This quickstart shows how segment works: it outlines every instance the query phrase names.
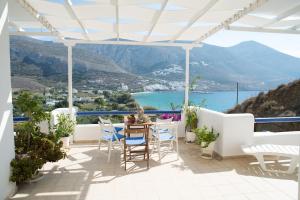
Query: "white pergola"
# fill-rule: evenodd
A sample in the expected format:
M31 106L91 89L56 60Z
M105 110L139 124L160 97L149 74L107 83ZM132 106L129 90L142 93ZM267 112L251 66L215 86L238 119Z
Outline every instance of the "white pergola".
M246 31L299 34L300 32L300 2L296 0L182 0L73 0L27 0L9 0L9 22L11 35L43 36L54 37L59 42L63 42L68 48L68 96L70 112L72 108L72 46L79 44L89 44L138 45L181 47L186 51L185 102L186 106L188 102L189 80L189 52L192 48L201 46L201 42L222 29L241 31Z
M186 53L185 80L185 104L188 104L189 78L189 53L192 48L199 47L204 40L222 29L238 31L300 34L300 0L294 0L73 0L9 0L9 17L10 35L44 36L55 37L58 42L63 42L68 48L68 97L70 112L72 111L72 46L79 44L89 44L138 45L183 47Z

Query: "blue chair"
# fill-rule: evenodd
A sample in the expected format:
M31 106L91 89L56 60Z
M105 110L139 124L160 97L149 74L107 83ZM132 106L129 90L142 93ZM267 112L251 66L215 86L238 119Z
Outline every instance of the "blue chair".
M158 152L159 156L159 160L161 160L161 147L162 143L169 143L169 147L170 149L173 148L174 144L175 143L176 143L176 147L177 159L178 157L178 137L177 132L178 126L178 122L173 122L170 120L157 120L157 121L154 126L152 131L153 141L153 148L151 153L153 153L156 149Z
M147 161L147 168L149 168L149 147L148 143L149 125L145 124L139 124L131 125L127 124L125 130L124 130L126 137L124 140L124 146L123 151L124 151L125 171L127 168L127 162L140 161L142 160L132 159L133 155L135 159L138 156L143 156L143 160Z
M111 152L112 148L114 148L114 144L118 144L122 150L123 145L122 147L121 140L126 136L123 136L125 135L118 133L124 129L121 127L114 127L111 121L111 120L108 119L106 120L99 117L99 123L101 130L101 135L99 141L99 151L100 149L102 140L108 143L108 158L107 162L110 162Z

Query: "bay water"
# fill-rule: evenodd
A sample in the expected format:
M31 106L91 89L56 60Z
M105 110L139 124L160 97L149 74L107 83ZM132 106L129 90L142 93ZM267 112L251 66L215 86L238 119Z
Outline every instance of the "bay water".
M217 91L215 92L202 93L200 92L190 92L189 98L192 103L197 105L201 104L203 107L217 111L224 112L236 105L236 98L237 96L236 91ZM175 105L183 105L184 99L184 91L161 91L159 92L148 92L136 93L132 94L136 101L142 106L152 106L160 110L171 110L170 104L172 103ZM240 103L249 98L258 95L260 91L239 91L239 103Z

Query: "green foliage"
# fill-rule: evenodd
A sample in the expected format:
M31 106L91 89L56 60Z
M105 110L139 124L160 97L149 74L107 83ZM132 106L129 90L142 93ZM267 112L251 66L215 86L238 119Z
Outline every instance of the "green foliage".
M25 155L25 156L17 158L16 158L11 161L12 173L10 177L10 181L15 182L18 184L26 181L32 178L32 177L36 172L37 169L41 169L44 163L43 159L36 156L29 156Z
M97 98L93 101L101 107L103 107L105 104L105 100L103 98L99 97Z
M197 128L198 121L197 112L196 114L197 108L195 107L186 107L185 109L186 125L185 127L187 131L189 131L193 130Z
M76 125L76 121L72 120L69 114L68 115L62 114L61 113L58 117L58 122L56 126L55 127L55 134L57 137L58 138L64 137L68 137L74 133L75 125Z
M45 120L49 120L49 115L43 110L40 99L28 92L22 92L19 96L16 101L16 108L20 110L25 116L30 119L26 122L20 123L15 126L16 135L15 136L15 150L16 156L11 162L12 172L10 180L18 184L26 181L32 178L35 173L47 162L54 162L65 157L65 153L61 150L62 144L58 142L55 136L50 132L48 135L41 132L39 127L39 123Z
M103 91L103 94L106 99L108 99L111 95L112 94L108 91Z
M49 118L49 114L45 113L43 109L42 102L42 98L37 96L32 95L32 93L26 91L22 91L16 100L15 104L18 109L19 110L27 117L28 117L30 122L34 124L34 123L38 123L44 120L50 119Z
M201 145L202 148L206 148L212 142L216 141L219 136L219 133L215 133L213 129L209 130L208 129L207 127L202 127L204 128L198 128L194 130L194 131L196 135L196 143L200 145Z
M143 106L143 109L146 110L158 110L156 107L152 106Z
M65 98L64 100L57 102L54 107L57 108L63 108L68 106L68 102Z
M189 86L190 90L191 91L195 90L197 83L201 78L201 76L197 76L193 78L190 84L190 88Z
M180 109L182 106L178 104L176 105L175 103L171 102L170 105L171 110L174 111Z

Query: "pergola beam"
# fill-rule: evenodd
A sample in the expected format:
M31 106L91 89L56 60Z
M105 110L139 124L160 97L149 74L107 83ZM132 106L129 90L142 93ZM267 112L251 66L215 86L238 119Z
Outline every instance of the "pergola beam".
M19 26L15 23L13 21L9 21L9 25L13 27L19 32L21 32L25 30L23 28Z
M282 20L300 11L300 5L297 6L292 8L282 13L275 18L271 20L271 21L267 23L260 27L262 27L262 28L271 26L272 25L277 22Z
M210 0L203 9L202 9L194 15L187 25L178 32L170 41L171 42L175 41L176 40L186 31L204 15L219 1L217 0Z
M144 37L143 41L146 42L148 40L152 33L155 27L158 22L160 17L164 10L168 2L168 0L164 0L164 1L161 6L160 10L157 12L156 13L153 18L152 20L152 24L150 30L149 29L148 34Z
M98 40L93 41L89 40L74 40L70 39L72 40L58 40L58 42L62 42L63 43L67 41L68 42L75 44L94 44L113 45L124 45L143 46L159 46L178 47L187 47L191 48L196 47L201 47L202 45L203 44L187 43L179 43L161 42L147 42L129 41L116 41L104 40L106 41Z
M73 5L71 0L65 0L65 4L64 5L67 11L71 17L71 18L75 19L81 28L83 32L83 35L85 39L89 40L88 33L87 29L85 27L80 19L79 19L74 10L72 7L72 5Z
M34 32L20 31L16 31L14 32L9 32L9 35L24 36L42 36L55 37L55 35L53 33L49 32Z
M287 29L275 29L265 28L249 27L230 26L229 27L225 29L227 30L249 32L256 32L269 33L273 33L290 34L300 34L300 31Z
M216 26L211 29L203 35L193 42L195 43L199 43L206 39L212 35L216 33L224 28L228 28L230 25L231 24L239 20L240 19L244 16L253 11L267 2L269 1L267 0L255 0L254 2L250 4L246 7L239 11L229 18L223 21L223 22Z
M292 27L288 29L290 30L296 30L300 28L300 24L296 25Z
M34 18L39 22L48 30L53 33L53 35L57 36L57 37L62 39L63 38L57 30L43 15L39 14L39 12L26 0L18 0L18 3Z

